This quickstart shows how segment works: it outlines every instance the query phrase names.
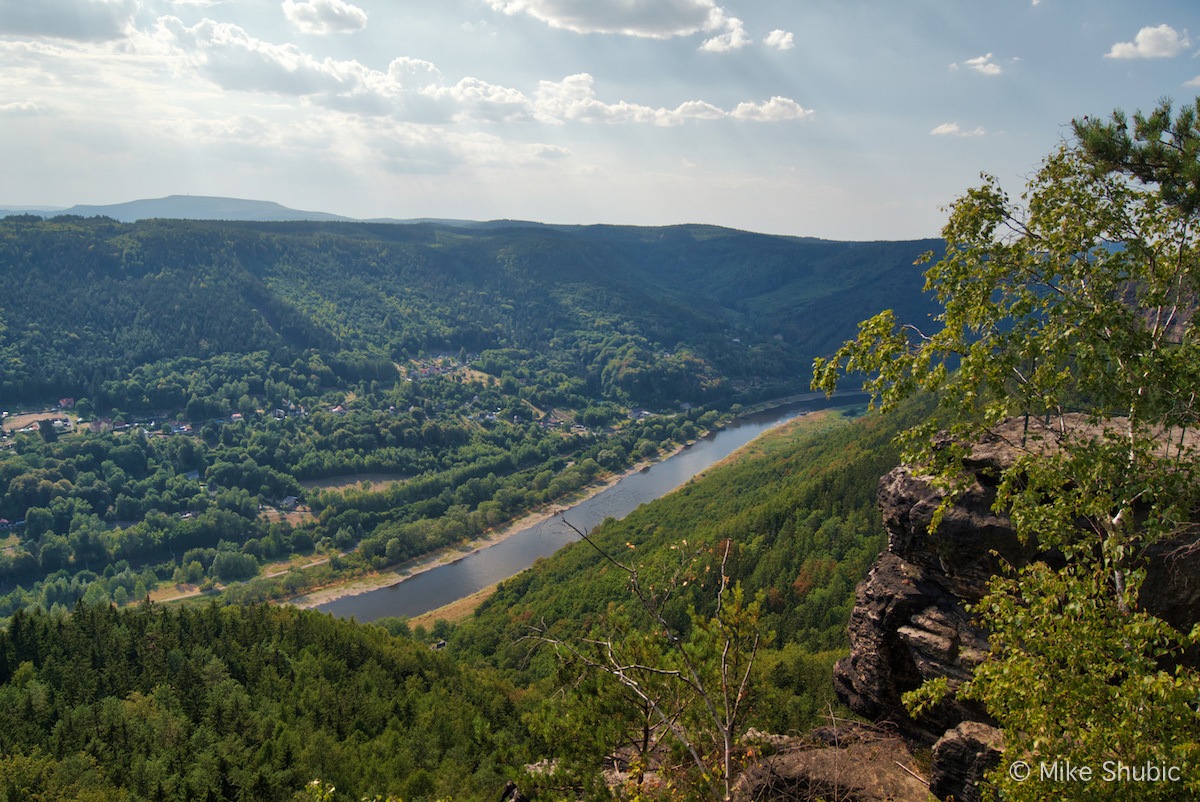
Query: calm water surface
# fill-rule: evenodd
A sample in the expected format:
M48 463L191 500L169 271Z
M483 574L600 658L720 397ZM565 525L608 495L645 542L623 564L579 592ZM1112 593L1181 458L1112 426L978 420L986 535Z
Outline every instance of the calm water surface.
M316 609L364 622L387 616L417 616L467 596L514 575L579 538L557 516L517 532L504 541L463 558L383 588L323 604ZM862 404L867 396L846 394L830 399L820 397L744 417L692 444L677 454L642 471L622 478L617 484L564 510L564 515L574 525L587 532L609 517L620 519L644 503L660 498L766 431L813 410Z

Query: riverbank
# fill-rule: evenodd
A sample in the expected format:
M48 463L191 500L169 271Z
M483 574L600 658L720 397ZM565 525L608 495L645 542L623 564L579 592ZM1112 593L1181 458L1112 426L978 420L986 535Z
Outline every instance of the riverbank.
M540 510L531 512L480 538L421 557L400 566L338 582L313 590L280 603L306 608L320 607L336 601L399 585L430 571L456 563L506 541L524 531L550 520L566 510L583 504L629 477L650 469L654 465L667 461L686 449L689 443L647 460L643 460L621 473L611 475L580 490ZM761 413L766 410L825 398L822 393L791 397L761 404L738 415L738 419ZM713 431L719 432L729 425Z
M409 619L410 626L414 627L418 626L431 627L439 620L454 624L472 616L477 608L493 595L499 587L499 583L488 586L467 596L418 616Z
M552 504L549 509L535 510L479 538L420 557L396 567L339 582L280 602L303 609L315 608L330 602L392 586L439 567L454 563L506 540L526 529L553 518L569 507L587 500L612 487L625 478L638 473L681 452L688 444L683 444L669 452L637 463L622 473L609 475Z
M487 572L481 571L479 558L469 558L459 564L449 565L432 576L443 576L443 582L428 583L429 577L414 577L413 586L403 582L378 596L384 606L352 599L336 605L335 615L361 617L365 622L381 616L410 615L410 624L430 627L439 620L456 622L468 617L496 591L497 580L509 574L493 573L488 584L464 588L461 577L468 576L467 587ZM714 469L731 462L766 455L787 446L788 442L845 424L845 415L838 411L801 413L798 418L772 428L772 436L755 438L694 474L692 478L702 477ZM571 507L573 519L591 522L580 524L585 527L598 525L600 518L583 509L591 502L585 499ZM506 543L483 558L503 562L508 561L510 552ZM410 602L416 593L422 599L438 599L439 606L431 610L426 606L415 606ZM521 530L519 540L528 541L528 535L538 532L538 526ZM626 474L622 481L641 481L643 476ZM534 561L531 556L528 562L517 563L520 567L511 568L512 574ZM443 593L443 586L456 587L457 593Z

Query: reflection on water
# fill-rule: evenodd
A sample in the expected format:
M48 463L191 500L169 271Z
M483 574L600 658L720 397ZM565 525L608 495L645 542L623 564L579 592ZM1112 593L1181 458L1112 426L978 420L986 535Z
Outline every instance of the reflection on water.
M394 585L321 605L317 609L366 622L385 616L416 616L450 603L521 572L539 558L548 556L579 537L556 516L521 530L504 541L451 563L428 571ZM845 395L832 399L821 397L744 417L694 443L677 454L642 471L626 476L613 486L565 510L564 515L575 526L586 532L609 517L622 518L644 503L663 496L766 431L808 411L863 403L864 395Z

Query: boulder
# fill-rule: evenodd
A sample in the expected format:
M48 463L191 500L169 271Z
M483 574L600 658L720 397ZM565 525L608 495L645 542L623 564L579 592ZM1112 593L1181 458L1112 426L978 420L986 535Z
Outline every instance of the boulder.
M932 772L930 780L930 792L940 799L962 802L983 802L980 787L985 775L1000 763L1003 747L1003 735L999 729L977 722L967 721L948 731L934 744L932 751Z

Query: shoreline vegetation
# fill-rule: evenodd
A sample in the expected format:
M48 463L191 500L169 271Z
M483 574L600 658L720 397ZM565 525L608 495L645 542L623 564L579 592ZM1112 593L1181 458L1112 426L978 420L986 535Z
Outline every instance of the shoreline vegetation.
M328 585L288 599L278 600L276 604L294 606L301 609L311 609L338 600L397 585L433 569L452 564L500 543L530 527L554 517L573 506L587 500L646 468L675 456L692 444L686 443L653 459L642 460L622 472L613 474L580 490L552 505L554 509L533 511L516 519L484 536L375 573ZM474 610L495 592L495 584L464 597L410 619L412 623L429 625L439 619L454 622L470 616ZM795 395L758 404L743 410L733 420L752 414L823 396L818 393ZM801 414L798 418L779 427L794 427L801 419L808 425L827 418L835 410L820 410ZM756 438L698 474L741 458L747 450L755 448ZM703 433L707 435L724 427L718 427Z
M398 585L430 570L452 564L499 544L530 527L546 521L612 487L625 478L674 457L699 439L721 430L736 420L773 409L824 397L824 393L810 392L785 396L742 407L718 425L700 431L697 437L651 458L643 459L622 471L607 475L556 500L529 511L473 539L370 572L339 576L290 596L267 600L272 604L310 610L338 600ZM232 585L219 584L203 588L197 584L174 584L161 587L149 595L155 603L175 604L220 598ZM333 559L346 556L352 552L294 555L286 561L264 565L261 577L270 578L295 570L306 571L326 565ZM432 621L450 616L456 621L466 617L495 590L484 589L413 618ZM396 477L372 474L356 477L355 486L365 477L374 485L383 480L386 486ZM736 457L740 450L716 463L722 464Z
M399 584L433 569L454 563L502 542L530 527L553 518L572 506L587 500L615 485L623 479L678 454L688 446L690 441L654 458L642 460L622 472L610 474L602 480L596 481L553 503L550 508L533 510L493 530L485 535L457 545L448 547L380 571L351 578L286 599L276 600L276 604L293 606L303 609L311 609L336 600L359 595ZM423 618L438 611L434 610L419 617ZM461 599L446 606L451 607L460 603Z
M805 393L813 355L831 352L885 299L909 318L924 314L913 260L936 242L836 243L685 224L654 233L644 227L459 227L162 220L123 223L106 218L16 216L2 221L3 257L16 266L11 294L32 300L9 309L0 381L5 435L0 437L5 483L0 520L0 621L33 605L66 612L81 599L124 606L143 599L196 598L230 604L266 603L392 572L403 562L449 546L452 560L474 539L532 509L554 510L577 490L642 458L663 456L744 408L761 409L773 398ZM48 297L44 287L70 285L77 291Z
M270 600L270 604L310 609L338 600L393 586L433 569L454 563L504 541L525 529L550 519L576 504L583 502L611 487L626 477L637 473L674 456L691 444L694 439L654 458L641 460L624 471L606 476L572 492L550 504L530 511L478 537L369 573L345 577L290 597ZM198 599L219 597L227 585L204 591L193 585L169 585L150 595L156 603L178 603ZM302 571L329 563L329 556L308 560L294 567ZM269 577L286 572L287 568L281 566L263 575ZM700 433L702 437L723 427L717 427ZM754 411L762 411L771 407L765 406ZM782 401L779 407L791 401ZM446 606L454 606L459 600Z

